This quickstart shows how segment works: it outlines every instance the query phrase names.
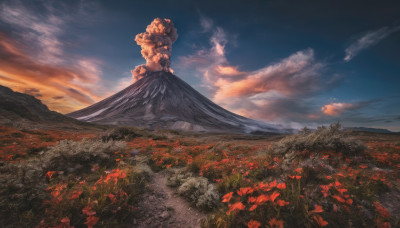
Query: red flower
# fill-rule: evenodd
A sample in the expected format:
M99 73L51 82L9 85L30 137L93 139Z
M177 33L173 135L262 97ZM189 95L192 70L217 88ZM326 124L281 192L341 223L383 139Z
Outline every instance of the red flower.
M391 216L387 209L380 204L379 202L375 201L373 204L376 210L382 217L386 218L390 218Z
M324 220L323 219L320 215L314 215L313 217L317 223L320 227L323 227L328 225L328 222Z
M236 202L235 204L231 205L228 211L227 210L227 214L228 214L233 211L240 210L246 209L245 208L245 206L240 202Z
M249 194L253 193L253 189L249 187L245 188L240 188L237 192L238 195L241 196L248 194Z
M68 217L64 217L66 218L61 219L61 223L69 225L70 223L70 219Z
M337 190L338 191L343 195L343 193L347 191L347 189L343 188L340 189L339 187Z
M234 192L232 192L225 194L223 197L222 203L223 202L229 202L231 200L233 193Z
M390 223L389 222L385 222L382 224L378 224L378 228L391 228L392 227Z
M86 222L83 224L85 224L89 227L87 228L91 228L95 225L96 225L99 219L99 218L94 216L90 216L86 218Z
M269 183L269 187L271 188L276 187L277 183L277 182L275 179L274 181Z
M269 200L270 200L269 196L268 196L264 194L261 195L256 198L255 204L256 203L258 205L260 205L268 201Z
M284 183L279 183L277 186L278 189L286 189L286 184Z
M111 203L112 203L116 202L116 198L115 195L111 194L110 194L106 196L110 199Z
M320 213L324 211L322 207L322 206L315 204L315 209L309 212L312 213Z
M325 198L326 198L328 194L327 194L330 188L331 188L331 184L327 185L320 185L320 186L322 190L321 191Z
M282 206L290 205L288 204L290 203L283 200L278 200L277 203L277 205Z
M97 213L95 211L91 211L92 208L88 206L86 206L86 207L82 209L82 213L86 215L91 216L95 215Z
M50 181L51 179L51 178L56 171L49 171L45 174L46 176L46 178L47 176Z
M302 176L294 175L296 176L289 175L287 176L291 179L297 179L297 180L301 179Z
M82 193L82 191L78 191L77 190L73 191L69 199L71 200L78 199Z
M273 228L282 228L284 227L283 222L282 220L277 220L276 218L272 218L269 222L270 227Z
M250 207L249 211L254 211L258 206L259 205L255 204L254 205Z
M281 194L279 193L275 191L276 192L274 192L269 196L271 201L274 202L274 200Z
M256 197L248 197L248 201L249 203L253 203L256 202Z
M335 195L331 197L335 198L338 202L344 203L345 201L342 197Z
M252 220L252 219L248 222L247 226L248 224L248 228L257 228L261 226L261 223L255 220Z
M304 170L302 168L298 168L293 171L300 173Z

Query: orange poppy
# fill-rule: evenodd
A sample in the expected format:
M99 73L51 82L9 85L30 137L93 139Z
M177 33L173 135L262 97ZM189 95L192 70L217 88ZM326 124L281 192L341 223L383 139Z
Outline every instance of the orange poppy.
M48 171L46 174L46 178L47 176L50 181L53 175L56 171Z
M282 220L277 220L276 218L272 218L269 222L270 227L273 228L284 228L284 225Z
M234 192L232 192L225 194L223 197L222 203L223 202L229 202L231 200L233 193Z
M315 221L316 221L319 226L320 227L324 227L328 225L328 222L324 220L323 219L320 215L314 215L313 217Z
M290 203L283 200L278 200L277 203L277 205L282 206L290 205L288 204Z
M276 192L274 192L269 196L271 201L274 202L274 201L280 194L281 193L274 191Z
M255 220L251 219L248 223L248 225L247 223L248 228L257 228L261 226L261 223Z
M238 195L240 196L253 193L253 189L249 187L245 188L240 188L237 192Z
M237 202L232 205L230 207L227 213L228 214L233 211L240 210L241 210L245 209L245 205L244 207L243 203L239 202Z
M83 224L85 224L89 227L87 228L91 228L95 225L96 225L99 219L99 218L94 216L90 216L86 218L86 222Z
M286 189L286 184L284 183L279 183L277 186L278 189Z
M324 211L322 207L322 206L315 204L315 209L309 212L312 213L320 213Z
M259 205L255 204L249 208L249 211L254 211L258 206Z
M333 196L331 196L339 202L344 203L345 201L342 197L335 195Z

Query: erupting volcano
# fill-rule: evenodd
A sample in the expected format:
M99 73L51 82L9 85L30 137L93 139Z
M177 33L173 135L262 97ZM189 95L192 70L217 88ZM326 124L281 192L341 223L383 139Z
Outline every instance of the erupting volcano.
M142 48L142 54L147 64L138 66L132 71L134 84L119 92L99 102L81 110L68 114L68 116L84 121L105 124L135 126L147 127L155 129L159 128L192 131L202 131L244 133L264 132L279 133L285 131L277 126L249 119L230 112L212 102L178 77L174 75L170 65L170 60L172 44L177 38L177 33L171 20L157 18L147 27L146 32L137 35L135 40Z

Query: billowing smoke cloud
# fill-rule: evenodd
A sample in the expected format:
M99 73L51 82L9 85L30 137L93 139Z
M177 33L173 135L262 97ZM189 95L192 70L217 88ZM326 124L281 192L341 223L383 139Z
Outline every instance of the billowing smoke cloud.
M170 59L171 55L172 45L176 40L178 36L177 31L173 23L170 19L165 19L157 18L152 21L152 23L146 27L146 32L138 34L135 38L135 40L139 46L140 45L142 49L141 54L145 58L146 64L137 66L134 70L131 71L133 80L135 81L145 76L149 72L158 71L162 71L173 72L170 66Z

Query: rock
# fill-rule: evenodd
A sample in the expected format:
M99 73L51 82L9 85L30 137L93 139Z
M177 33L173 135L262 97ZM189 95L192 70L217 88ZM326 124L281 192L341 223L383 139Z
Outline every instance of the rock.
M168 219L170 217L170 213L167 211L165 211L159 216L164 220Z

